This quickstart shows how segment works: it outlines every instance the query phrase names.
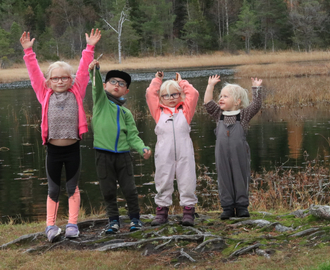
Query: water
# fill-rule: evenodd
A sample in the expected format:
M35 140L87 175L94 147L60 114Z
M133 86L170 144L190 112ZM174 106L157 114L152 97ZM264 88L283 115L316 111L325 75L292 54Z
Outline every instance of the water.
M0 84L0 215L3 222L9 217L19 216L25 220L45 220L46 210L47 183L45 171L45 148L41 142L40 129L41 107L37 100L35 95L28 82L21 82L13 84ZM329 159L330 117L329 108L322 108L276 109L264 109L253 118L247 138L251 149L251 171L261 172L263 169L272 170L280 166L287 168L303 168L307 162L317 158L324 162ZM214 160L214 151L215 137L214 133L215 123L206 113L202 105L204 93L209 75L221 74L222 83L226 81L241 84L241 80L235 80L230 69L206 69L201 71L195 70L180 71L181 76L188 79L200 93L200 97L196 113L191 124L192 129L191 136L194 144L196 164L207 166L213 178L216 178ZM140 135L144 142L154 150L156 139L154 132L155 123L148 111L145 100L145 90L154 76L155 72L132 74L133 82L127 98L127 106L136 118L136 122ZM92 209L100 209L103 202L97 182L94 159L93 141L93 135L90 128L89 132L85 134L81 143L82 161L82 168L80 184L82 203L88 214ZM151 194L155 192L153 181L154 167L153 157L146 161L133 151L135 174L142 208L145 210L153 206L153 200ZM64 182L63 181L60 203L59 215L65 215L68 208ZM84 104L87 116L91 116L92 109L91 86L89 84ZM175 72L165 72L165 79L175 78ZM215 98L222 87L220 83L216 88ZM119 206L125 205L119 192Z

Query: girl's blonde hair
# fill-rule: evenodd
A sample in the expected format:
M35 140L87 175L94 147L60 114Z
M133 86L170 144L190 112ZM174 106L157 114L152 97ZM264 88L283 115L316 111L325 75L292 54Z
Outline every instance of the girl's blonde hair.
M181 94L181 100L184 101L185 97L183 91L179 85L177 81L173 80L166 80L161 86L159 93L159 98L161 98L161 95L165 92L170 95L170 88L172 87L178 90Z
M57 68L61 68L65 70L71 78L72 80L74 76L74 71L72 66L67 63L63 61L57 61L53 63L48 67L48 68L45 75L46 80L46 84L47 86L49 85L49 81L51 77L52 71Z
M249 100L247 92L248 91L237 84L233 84L225 83L225 85L222 89L221 91L224 89L228 90L229 92L232 96L235 102L237 102L239 98L241 101L239 109L246 108L249 104ZM220 91L219 100L220 102L221 93Z

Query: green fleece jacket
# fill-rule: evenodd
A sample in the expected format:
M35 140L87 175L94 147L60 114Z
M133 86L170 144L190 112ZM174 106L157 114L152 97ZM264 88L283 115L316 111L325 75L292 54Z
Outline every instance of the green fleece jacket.
M95 77L95 86L92 87L93 107L92 127L94 134L94 149L104 150L116 153L121 153L128 152L132 149L134 149L141 155L143 155L143 150L148 149L138 135L139 134L132 114L130 110L109 100L104 89L101 75L98 69L96 70ZM90 71L90 77L93 82L93 71Z

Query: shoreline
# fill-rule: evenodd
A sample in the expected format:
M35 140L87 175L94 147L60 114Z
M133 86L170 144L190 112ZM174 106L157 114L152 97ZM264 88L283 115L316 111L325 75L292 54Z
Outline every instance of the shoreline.
M104 56L100 62L102 73L104 73L108 70L115 69L124 70L130 73L149 72L155 72L158 70L168 71L189 70L200 68L200 69L221 68L228 68L233 67L237 68L240 73L244 72L243 75L249 77L250 66L259 67L259 72L272 69L272 65L279 65L281 70L286 69L289 62L290 66L295 65L300 67L298 75L301 73L301 67L309 71L311 67L319 67L323 70L321 72L327 74L330 67L326 63L330 58L330 52L324 51L319 51L307 53L303 52L297 52L287 51L270 53L266 53L262 51L253 51L248 55L243 52L239 52L234 55L222 51L218 51L211 54L175 56L171 55L167 56L149 57L131 57L124 59L121 64L117 63L112 57ZM28 72L23 61L22 63L16 64L7 69L0 69L0 84L17 82L29 80ZM70 63L76 72L80 59L59 59ZM45 73L51 61L44 61L39 63L41 70ZM288 77L288 74L280 75ZM96 57L99 53L95 52ZM320 73L320 70L314 73ZM273 72L278 73L278 70Z

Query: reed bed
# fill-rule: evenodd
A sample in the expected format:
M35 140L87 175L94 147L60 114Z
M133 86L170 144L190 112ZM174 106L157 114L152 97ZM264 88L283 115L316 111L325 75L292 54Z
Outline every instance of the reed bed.
M128 57L122 60L121 65L113 57L104 55L100 63L102 70L118 69L131 70L156 70L177 69L199 67L224 66L243 65L250 65L284 63L315 61L323 61L330 60L330 52L326 51L319 51L307 53L303 52L286 51L273 53L257 51L253 51L248 55L241 51L236 52L236 54L231 54L221 51L210 54L196 55L170 55L154 57ZM23 63L17 64L8 69L0 69L0 83L5 83L30 79L25 66ZM76 70L79 63L79 59L60 59L69 62ZM43 72L45 72L51 62L46 61L39 64ZM240 72L243 74L250 69L248 68ZM260 67L260 71L262 71L265 67ZM305 66L308 70L310 67ZM261 72L256 73L261 75Z
M305 168L298 171L291 169L284 169L280 167L273 171L265 171L262 173L252 173L251 182L249 186L250 190L250 209L253 211L273 211L277 212L301 209L306 209L311 205L326 205L330 203L330 195L329 168L326 166L321 166L315 161L308 163ZM199 198L199 207L204 210L221 210L218 194L216 174L209 172L207 167L203 166L198 166L199 170L199 174L197 182L197 194Z

